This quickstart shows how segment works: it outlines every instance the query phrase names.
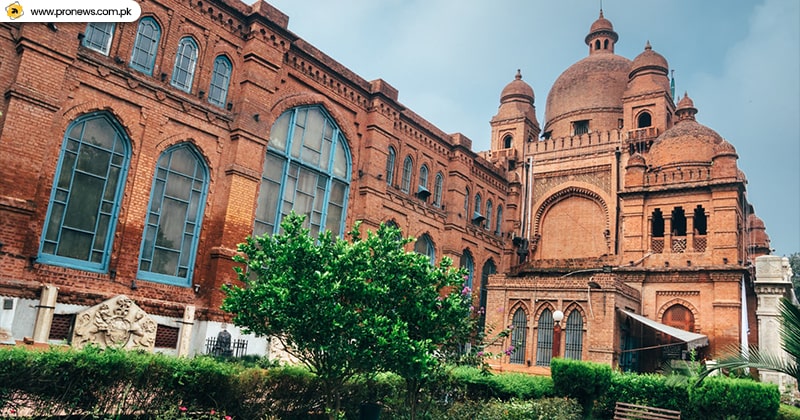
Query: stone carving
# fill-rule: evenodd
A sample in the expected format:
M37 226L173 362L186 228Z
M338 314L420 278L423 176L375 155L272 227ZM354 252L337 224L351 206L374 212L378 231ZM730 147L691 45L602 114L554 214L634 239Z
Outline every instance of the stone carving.
M87 345L95 345L102 348L111 347L152 351L154 347L157 325L155 321L135 304L131 299L124 295L119 295L79 313L76 318L72 342L74 347L81 348Z

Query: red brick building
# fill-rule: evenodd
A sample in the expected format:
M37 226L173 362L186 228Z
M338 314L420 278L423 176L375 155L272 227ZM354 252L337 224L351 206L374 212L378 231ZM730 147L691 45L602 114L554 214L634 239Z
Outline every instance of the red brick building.
M754 330L755 301L749 261L768 250L768 240L745 197L745 176L738 170L734 146L693 118L697 111L688 96L675 105L666 60L648 46L634 61L613 54L618 35L602 14L585 37L590 54L564 72L547 97L544 129L537 121L533 90L519 74L501 91L499 112L492 118L491 151L473 152L471 140L458 133L447 134L398 102L398 91L384 80L366 81L287 29L288 17L263 1L250 6L233 0L173 2L160 0L141 3L142 18L131 24L4 24L0 42L0 86L5 92L0 123L0 329L4 342L72 340L85 321L103 324L100 335L116 328L123 337L132 334L131 321L114 312L109 328L101 310L86 310L124 294L157 324L153 345L157 351L193 354L206 352L206 342L224 328L220 286L236 281L231 256L246 235L272 232L290 209L308 215L310 228L340 233L360 219L366 229L391 221L418 239L415 249L437 260L448 256L468 269L477 304L487 307L486 324L515 324L515 353L501 361L503 368L535 372L549 364L549 354L606 362L629 368L651 369L662 356L697 346L708 353L742 338L742 313ZM267 353L268 342L231 328L234 341L246 340L248 353ZM627 312L697 333L698 337L658 331ZM564 336L554 344L553 313L564 312Z

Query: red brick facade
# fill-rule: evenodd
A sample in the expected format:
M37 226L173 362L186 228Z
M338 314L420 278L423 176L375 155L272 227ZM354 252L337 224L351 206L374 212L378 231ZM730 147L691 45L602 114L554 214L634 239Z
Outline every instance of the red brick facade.
M705 131L668 133L680 127L667 77L666 61L649 48L632 62L612 53L618 35L601 15L587 37L591 55L567 70L548 97L545 128L537 122L533 90L519 75L501 92L501 107L492 120L491 151L476 153L465 135L445 133L399 103L397 90L384 80L366 81L287 30L288 17L261 0L252 6L233 0L173 2L160 0L142 3L142 17L152 18L161 30L150 73L130 68L139 25L125 22L113 26L107 52L84 46L87 24L6 24L0 38L0 86L4 92L0 134L0 296L36 303L44 283L58 287L56 314L72 313L124 293L165 326L187 328L192 353L203 352L202 343L227 318L219 309L222 285L236 281L232 259L237 243L252 233L272 126L284 112L309 105L321 107L346 141L349 159L345 227L360 219L367 230L391 220L410 236L431 238L436 259L471 256L476 300L487 306L487 323L509 324L517 309L523 309L528 321L526 360L536 359L536 321L544 309L579 312L582 322L581 358L619 364L624 318L617 309L626 309L657 320L674 304L684 305L694 316L694 330L710 337L710 352L740 337L741 281L749 282L746 224L752 212L744 196L744 178L736 168L734 148ZM47 261L41 247L67 132L78 120L99 114L119 128L130 150L110 244L99 270ZM187 284L142 280L140 266L159 159L179 145L188 145L207 172L205 200ZM197 58L188 92L172 86L179 43L189 36L197 46ZM657 208L667 217L678 206L688 214L688 232L654 236L652 216ZM229 59L232 69L224 106L208 103L218 57ZM7 315L13 340L34 335L36 313L19 305ZM703 159L685 156L691 140L709 151ZM421 166L428 168L427 197L418 193ZM403 190L404 159L413 161L408 193ZM700 231L691 228L698 205L707 217ZM442 175L441 202L436 202L436 175ZM537 371L535 367L506 363L503 368ZM390 147L395 153L393 169L386 171ZM748 286L749 310L754 311L752 287ZM596 73L608 68L614 83Z

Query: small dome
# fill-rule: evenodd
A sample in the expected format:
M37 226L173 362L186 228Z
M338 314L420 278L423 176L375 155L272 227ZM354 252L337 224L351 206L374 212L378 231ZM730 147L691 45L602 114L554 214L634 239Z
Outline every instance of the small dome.
M530 103L534 103L535 98L533 90L531 86L522 80L521 71L517 69L517 73L515 76L515 80L506 85L501 94L500 102L503 103L513 100L522 100Z
M716 145L714 152L714 157L729 156L733 156L738 158L738 155L734 146L730 142L723 140L721 144Z
M638 55L633 61L629 78L633 78L636 74L645 70L655 71L664 75L665 77L668 73L668 62L662 55L652 50L650 43L648 41L643 52Z
M626 166L626 168L641 167L647 167L645 158L639 153L637 152L630 156L630 157Z
M591 25L589 33L585 39L587 46L595 36L601 34L606 34L611 36L615 43L618 39L618 35L614 32L612 23L607 19L605 19L601 8L599 18Z
M758 249L759 248L765 251L764 253L769 254L770 239L766 231L765 223L757 216L751 213L748 217L747 221L749 230L749 247Z
M723 143L727 143L717 132L699 123L693 118L697 110L686 94L679 104L679 108L676 112L679 118L675 125L660 135L651 146L650 153L650 163L654 166L662 166L679 163L709 163L717 155L719 148Z

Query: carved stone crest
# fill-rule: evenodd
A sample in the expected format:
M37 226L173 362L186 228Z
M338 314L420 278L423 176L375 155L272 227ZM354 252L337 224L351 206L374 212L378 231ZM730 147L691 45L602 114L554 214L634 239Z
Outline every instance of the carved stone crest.
M131 299L124 295L119 295L79 313L76 318L72 342L73 346L79 348L92 344L102 348L112 347L153 351L157 326L155 321L135 304Z

